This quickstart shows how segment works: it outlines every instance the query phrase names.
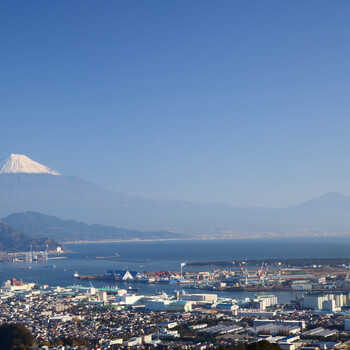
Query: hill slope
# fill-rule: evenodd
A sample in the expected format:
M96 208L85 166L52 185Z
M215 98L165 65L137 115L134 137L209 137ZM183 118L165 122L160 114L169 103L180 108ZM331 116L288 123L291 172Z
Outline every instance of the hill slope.
M0 251L14 252L19 251L26 251L30 249L30 246L32 246L34 250L44 250L48 244L49 249L55 249L59 244L52 239L43 238L39 238L35 239L26 234L19 231L3 222L0 222Z
M127 239L165 239L181 237L183 236L167 232L144 232L111 226L95 224L90 225L72 220L64 220L57 217L42 214L34 212L26 212L12 214L3 219L4 222L20 230L28 233L34 237L40 237L44 235L51 238L62 241L85 240L116 239L126 240Z

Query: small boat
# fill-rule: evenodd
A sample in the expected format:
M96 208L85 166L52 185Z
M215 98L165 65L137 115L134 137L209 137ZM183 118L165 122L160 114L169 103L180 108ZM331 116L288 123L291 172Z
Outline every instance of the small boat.
M76 278L79 278L79 275L77 271L75 271L73 275L75 279Z
M54 264L52 265L47 265L43 267L45 268L56 268L56 265Z

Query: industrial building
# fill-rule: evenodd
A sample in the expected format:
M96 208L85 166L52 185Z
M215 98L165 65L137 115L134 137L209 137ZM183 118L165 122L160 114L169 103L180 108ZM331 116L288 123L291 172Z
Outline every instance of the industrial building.
M349 304L349 298L348 294L342 293L309 293L305 294L301 302L301 307L305 309L325 310L333 312L338 311L342 307Z
M258 296L252 300L251 305L254 308L260 310L264 310L268 307L272 306L277 305L278 301L276 296L274 295L260 295L262 296Z

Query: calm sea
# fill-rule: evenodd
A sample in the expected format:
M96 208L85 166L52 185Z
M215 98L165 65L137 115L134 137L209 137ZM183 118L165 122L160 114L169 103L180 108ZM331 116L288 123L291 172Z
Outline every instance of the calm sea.
M4 281L12 277L21 278L27 282L34 282L42 284L66 286L76 284L73 274L76 270L80 274L98 274L103 273L108 269L127 269L140 271L179 270L181 262L228 261L248 259L285 258L338 257L350 258L350 237L324 238L263 239L233 240L181 241L151 242L135 242L84 244L71 244L66 247L73 252L66 254L66 259L32 263L32 268L28 270L25 263L0 263L0 281ZM171 291L180 287L176 286L142 285L137 285L141 293L153 293L157 290ZM111 255L115 253L119 254L121 261L104 261L93 259L97 256ZM240 299L254 295L256 293L239 292L231 293L227 292L221 294ZM280 301L287 301L293 296L288 292L274 293L278 296ZM108 284L106 282L97 282L93 285L97 287ZM118 285L126 289L127 283ZM77 281L88 286L89 282ZM51 267L55 264L56 268Z

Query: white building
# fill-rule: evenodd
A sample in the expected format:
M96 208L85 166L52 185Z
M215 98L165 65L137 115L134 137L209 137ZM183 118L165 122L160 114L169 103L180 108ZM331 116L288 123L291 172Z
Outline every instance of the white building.
M278 304L277 297L273 295L261 295L254 299L253 298L252 305L255 309L264 310L268 307Z
M124 295L117 295L115 299L116 303L118 303L126 305L134 305L141 302L141 300L145 298L145 296L143 295L130 294L126 294Z
M323 303L322 309L328 311L334 312L342 310L341 309L341 308L336 306L336 301L333 299L329 299L331 300L325 300Z
M99 291L98 294L99 300L103 302L106 302L107 300L107 292L105 291Z
M294 291L311 291L312 289L312 284L308 282L304 281L294 281L291 285L291 289Z
M154 311L183 311L188 312L192 310L192 303L188 301L178 300L174 301L161 299L155 299L151 300L147 300L145 307L147 310Z
M217 300L217 294L202 293L200 294L185 294L179 295L179 300L183 300L192 301L198 303L215 303Z
M17 281L14 279L12 279L5 282L4 282L1 288L5 291L29 291L33 289L35 285L35 283L22 283L22 281Z
M316 309L321 310L323 305L323 302L329 299L323 294L306 294L303 299L301 303L302 308L309 309Z
M105 347L109 347L113 345L121 344L123 343L123 339L121 338L114 338L116 339L111 339L106 341L104 344Z
M343 306L347 304L347 295L339 293L329 294L325 294L319 293L317 294L305 294L303 299L301 303L301 306L306 309L311 309L322 310L322 309L330 311L336 311ZM333 300L334 304L328 302Z

